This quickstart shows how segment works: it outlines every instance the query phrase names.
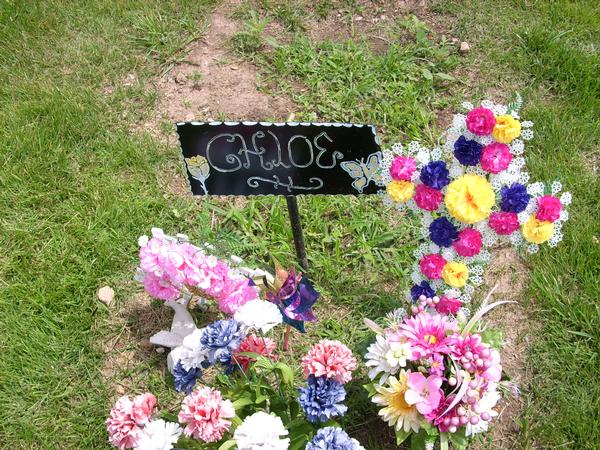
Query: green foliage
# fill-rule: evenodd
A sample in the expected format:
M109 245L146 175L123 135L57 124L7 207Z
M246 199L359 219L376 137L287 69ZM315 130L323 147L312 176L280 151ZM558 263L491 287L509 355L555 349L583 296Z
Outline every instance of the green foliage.
M264 43L263 34L264 30L269 23L269 19L260 19L253 10L252 12L251 10L249 19L246 22L243 30L239 31L233 38L233 44L236 51L247 56L251 56L255 54L263 47Z

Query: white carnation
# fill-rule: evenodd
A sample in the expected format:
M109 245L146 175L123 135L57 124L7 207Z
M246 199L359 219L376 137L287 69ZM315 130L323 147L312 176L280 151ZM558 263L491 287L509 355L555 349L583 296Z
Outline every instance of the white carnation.
M146 424L143 430L141 438L138 444L135 448L138 450L171 450L173 446L178 440L183 431L181 427L177 423L167 422L161 419L157 419Z
M182 344L179 348L178 352L179 360L186 371L188 371L193 368L199 368L203 362L207 359L208 350L201 345L200 338L204 329L197 329L185 337Z
M289 448L290 438L283 439L279 438L288 434L288 433L279 417L260 411L246 418L242 424L235 430L234 437L238 450L286 450Z
M241 306L236 312L234 316L235 320L241 323L250 329L258 329L265 333L282 322L283 319L278 307L273 303L259 299L255 299L248 302Z

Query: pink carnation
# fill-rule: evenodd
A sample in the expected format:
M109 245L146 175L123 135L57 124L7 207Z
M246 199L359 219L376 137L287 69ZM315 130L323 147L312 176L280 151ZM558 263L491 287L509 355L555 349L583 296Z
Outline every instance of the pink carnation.
M472 228L466 228L458 234L458 239L453 242L452 246L458 255L465 257L471 257L480 253L482 245L481 233L479 231Z
M233 315L241 306L250 301L258 298L258 293L256 287L249 284L249 280L243 277L229 279L227 280L221 292L216 298L220 309L226 314Z
M559 199L553 196L549 195L545 195L545 196L538 198L538 208L536 214L537 220L554 222L559 219L562 207L561 203Z
M479 107L471 110L466 117L466 121L467 129L475 135L482 136L491 134L494 128L496 121L494 114L491 110L483 107Z
M235 411L232 403L228 400L223 400L220 392L209 387L204 387L197 389L187 396L183 401L181 410L178 415L179 421L183 424L188 424L184 430L184 434L205 442L215 442L220 440L224 434L229 430L231 423L230 419L235 416Z
M418 184L415 189L415 193L414 200L418 207L430 211L435 211L439 206L442 201L443 197L442 192L423 184Z
M400 326L400 334L407 339L411 346L413 352L412 356L415 360L428 357L436 353L448 353L449 349L446 336L448 331L455 331L457 327L456 321L447 319L448 317L437 314L431 314L423 311L415 316L406 318Z
M275 343L272 339L265 337L258 337L254 334L251 334L243 340L238 348L234 353L235 362L240 365L243 370L246 371L250 363L256 361L252 358L241 354L242 353L256 353L271 359L276 359L274 352L276 347Z
M429 254L422 257L419 263L420 269L423 275L430 279L438 279L442 277L442 272L444 265L448 262L439 254Z
M330 340L324 339L312 347L306 355L302 359L301 364L305 376L312 375L318 377L323 376L334 379L340 383L344 384L348 382L352 379L352 371L357 368L357 362L349 348L337 340Z
M435 304L436 311L442 314L456 314L462 305L462 302L458 299L448 296L443 295L440 299L439 303Z
M414 172L416 168L415 160L411 157L397 156L393 161L391 166L389 170L392 178L396 180L403 180L410 181Z
M519 223L517 214L512 212L493 212L490 216L488 222L489 226L499 235L510 235L515 231L519 229L520 224Z
M146 292L153 297L166 301L173 300L179 297L180 291L170 283L167 280L156 277L154 274L149 272L144 276L143 283Z
M493 174L497 174L507 169L512 159L512 155L508 146L499 142L495 142L484 147L480 161L482 169Z
M135 397L132 402L127 395L119 398L113 408L111 409L109 417L106 421L107 430L109 435L109 442L116 447L120 449L128 449L137 447L138 443L142 436L142 427L149 421L156 403L156 398L151 393L146 393Z

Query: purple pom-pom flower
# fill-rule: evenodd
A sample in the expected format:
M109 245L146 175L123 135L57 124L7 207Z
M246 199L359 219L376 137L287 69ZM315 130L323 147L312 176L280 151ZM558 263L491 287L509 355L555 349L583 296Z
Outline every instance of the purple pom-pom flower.
M437 245L441 247L450 247L454 241L458 238L458 232L456 227L445 217L440 217L432 222L429 227L430 235L430 239Z
M511 185L502 187L500 192L501 198L500 206L502 211L507 212L520 213L526 209L531 197L525 186L519 183L514 183Z
M318 430L317 434L315 436L306 446L305 450L365 450L356 439L352 438L343 430L337 427L326 427Z
M420 180L426 185L437 190L441 190L450 183L449 176L449 172L444 161L432 161L422 168L420 174Z
M299 389L299 396L298 400L307 417L310 422L325 422L332 417L343 415L347 412L347 407L342 404L346 397L346 393L342 384L335 380L323 376L317 377L310 375L307 382L307 386Z
M479 164L481 158L483 147L481 144L474 140L468 140L463 136L461 135L454 144L454 155L461 164L467 166L475 166Z

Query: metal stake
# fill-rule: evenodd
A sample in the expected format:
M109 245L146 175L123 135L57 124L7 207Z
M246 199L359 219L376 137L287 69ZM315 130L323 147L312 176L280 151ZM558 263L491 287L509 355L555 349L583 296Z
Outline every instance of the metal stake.
M295 196L287 196L286 198L293 235L295 248L298 261L304 273L308 272L308 264L301 223L300 220L297 201Z

